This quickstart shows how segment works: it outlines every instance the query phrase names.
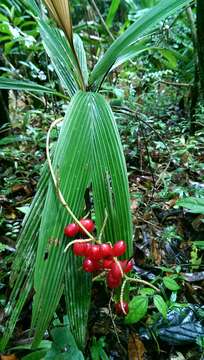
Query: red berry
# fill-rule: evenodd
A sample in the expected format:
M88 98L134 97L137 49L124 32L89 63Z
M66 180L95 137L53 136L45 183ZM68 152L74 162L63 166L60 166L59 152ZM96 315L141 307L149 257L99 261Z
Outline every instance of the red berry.
M116 256L120 256L124 254L126 250L126 245L124 241L122 240L118 241L118 242L114 244L113 249L113 256L118 257Z
M93 272L95 269L95 264L93 260L89 258L85 258L83 262L83 269L87 272Z
M116 303L115 306L115 310L118 315L124 315L128 313L129 309L128 303L123 301L123 303L122 301L123 307L121 306L121 302ZM124 308L124 312L123 310Z
M71 223L73 224L70 224L64 228L64 234L69 237L74 237L79 231L79 226L77 224Z
M108 257L113 255L112 246L109 244L104 243L100 245L101 249L101 253L103 258Z
M76 243L74 243L73 247L73 251L76 256L83 256L85 255L86 247L86 243L78 242Z
M106 269L111 269L113 263L113 259L112 258L110 259L104 259L103 262L103 268Z
M92 247L92 244L88 242L83 245L85 245L84 250L84 254L85 256L89 257L90 251Z
M106 278L108 287L111 288L116 288L120 286L121 285L121 281L122 277L118 278L113 277L112 273L113 272L109 271Z
M94 271L101 270L102 270L102 267L100 261L97 261L93 260L94 266Z
M120 261L121 266L124 272L126 273L130 272L133 268L133 261L131 260L127 261L129 260L122 260L124 261Z
M80 222L86 229L88 232L92 232L94 230L95 226L94 222L90 219L81 219ZM84 232L80 227L80 231L82 234L86 234Z
M121 279L123 274L122 274L121 270L119 266L116 262L113 262L111 267L111 271L110 271L112 275L115 279Z
M102 258L101 254L100 245L91 245L91 247L89 251L89 255L88 253L90 259L97 260L101 259Z

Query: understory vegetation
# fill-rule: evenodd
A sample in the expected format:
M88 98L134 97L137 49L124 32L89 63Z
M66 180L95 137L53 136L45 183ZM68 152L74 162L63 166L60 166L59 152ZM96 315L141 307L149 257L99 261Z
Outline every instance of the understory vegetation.
M0 6L0 182L1 189L0 236L0 348L2 360L20 359L115 360L119 359L140 360L193 360L204 359L204 276L203 261L204 239L204 27L202 18L204 7L201 0L97 0L43 0L2 0Z

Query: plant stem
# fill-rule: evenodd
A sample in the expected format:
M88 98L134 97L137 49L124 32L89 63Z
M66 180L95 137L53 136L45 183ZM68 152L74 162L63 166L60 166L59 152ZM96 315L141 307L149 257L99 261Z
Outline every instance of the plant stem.
M52 165L49 152L49 146L50 134L52 130L56 125L62 121L62 118L58 118L52 123L47 133L46 144L46 153L48 164L52 178L54 185L55 186L57 195L61 203L65 208L69 214L84 232L92 241L96 241L95 239L90 232L88 232L86 228L82 225L66 202L60 189L58 184L58 180L56 178Z
M158 292L160 292L160 289L159 289L155 286L148 282L144 280L135 278L131 278L125 275L125 280L129 281L130 282L140 283L148 286L152 288Z

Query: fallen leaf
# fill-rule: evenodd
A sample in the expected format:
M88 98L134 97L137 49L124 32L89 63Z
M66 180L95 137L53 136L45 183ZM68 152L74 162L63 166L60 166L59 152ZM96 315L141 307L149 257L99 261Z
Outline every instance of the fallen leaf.
M158 265L162 264L161 263L161 258L162 260L161 253L158 242L153 238L151 244L151 253L155 263Z
M18 359L15 354L11 354L7 355L1 355L1 360L18 360Z
M131 360L144 360L144 354L146 350L143 343L140 339L138 335L136 334L131 334L129 338L128 345L128 359Z

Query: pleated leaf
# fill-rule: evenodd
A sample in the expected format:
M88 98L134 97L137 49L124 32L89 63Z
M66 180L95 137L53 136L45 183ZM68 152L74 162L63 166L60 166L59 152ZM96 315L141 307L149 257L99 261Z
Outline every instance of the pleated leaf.
M173 14L177 11L191 2L191 0L161 0L159 4L148 11L144 16L140 18L133 24L121 35L115 40L102 58L98 62L94 68L91 74L90 79L90 84L93 88L97 88L100 84L103 79L108 73L120 55L122 51L126 51L126 48L135 42L142 36L150 31L160 21Z
M79 35L78 34L74 34L74 45L76 56L77 56L81 71L81 72L83 76L85 86L86 85L88 84L88 76L89 76L87 64L86 54L84 48L83 43Z
M98 94L79 92L72 99L61 130L53 161L53 167L59 179L60 187L65 198L70 207L79 219L83 214L84 204L84 195L87 188L92 186L97 233L99 233L105 218L106 211L108 214L108 220L105 229L103 239L113 243L120 239L124 239L128 247L126 256L130 256L132 249L132 234L129 199L127 175L121 143L116 125L111 109L102 96ZM37 258L35 268L34 284L35 292L33 307L32 325L35 329L34 347L40 340L51 319L64 290L71 328L78 345L82 349L84 345L87 320L90 300L91 276L80 270L81 258L74 257L71 250L68 254L63 252L67 242L63 234L64 227L72 220L58 200L52 181L50 181L49 187L41 222Z
M177 51L170 49L162 47L147 46L148 40L142 40L140 41L135 43L129 46L125 51L121 52L120 56L119 56L111 70L115 69L116 68L127 61L134 58L147 51L156 52L160 52L161 55L168 60L169 60L169 65L176 66L178 60L185 60L185 57L182 55Z
M63 87L68 93L71 98L79 89L84 89L83 77L79 63L75 53L75 50L73 45L71 20L69 10L69 4L68 0L47 0L46 3L57 23L63 30L63 31L49 24L48 21L35 1L36 0L21 0L23 4L24 4L30 8L39 26L42 39L45 49L60 80Z
M41 10L36 1L34 0L20 0L20 2L24 4L24 5L30 9L35 16L41 16Z
M34 267L36 258L38 239L42 211L44 206L45 198L47 190L49 174L47 164L45 164L42 173L38 186L37 192L34 198L28 214L24 220L23 228L18 240L15 258L12 268L10 283L11 281L12 291L8 303L5 309L6 314L8 318L3 336L0 342L0 351L4 350L12 334L19 316L31 290L33 287L33 283Z
M49 25L45 20L39 19L38 22L40 28L40 32L43 42L45 49L60 80L63 87L68 93L70 97L74 95L82 86L80 83L80 77L78 71L76 59L68 42L62 31L59 29Z

